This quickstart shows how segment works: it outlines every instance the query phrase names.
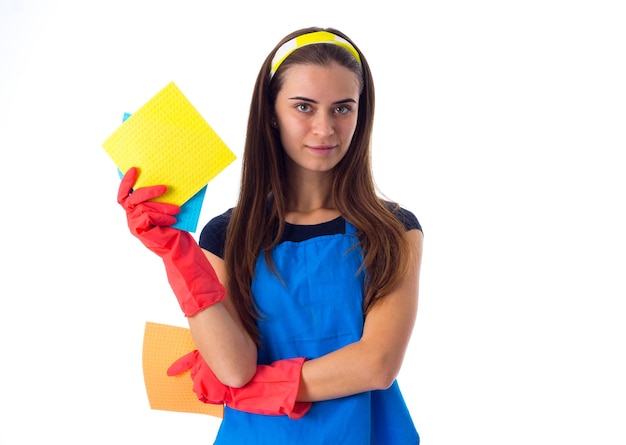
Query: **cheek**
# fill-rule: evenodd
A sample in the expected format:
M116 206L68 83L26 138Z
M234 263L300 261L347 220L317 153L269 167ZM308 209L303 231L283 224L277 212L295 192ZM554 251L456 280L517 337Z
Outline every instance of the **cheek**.
M296 119L286 119L281 121L279 125L279 130L282 141L295 140L301 138L305 134L307 130L306 125L302 122Z
M279 133L280 135L280 140L284 150L289 151L298 144L300 139L296 130L293 126L289 124L281 125Z
M351 142L354 137L356 130L356 125L357 127L356 119L355 121L348 124L344 129L345 140L349 142Z

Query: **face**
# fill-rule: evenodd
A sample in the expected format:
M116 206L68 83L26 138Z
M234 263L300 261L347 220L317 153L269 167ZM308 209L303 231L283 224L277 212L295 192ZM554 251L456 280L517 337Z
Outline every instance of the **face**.
M282 144L289 160L288 164L294 172L327 172L333 169L345 155L350 145L357 123L360 86L357 75L344 67L334 64L329 66L309 65L293 65L284 72L283 85L276 98L275 111Z

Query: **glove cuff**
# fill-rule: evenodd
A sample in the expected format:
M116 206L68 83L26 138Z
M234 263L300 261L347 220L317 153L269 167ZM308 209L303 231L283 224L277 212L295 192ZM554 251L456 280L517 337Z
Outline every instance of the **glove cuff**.
M202 250L188 232L173 229L179 232L174 245L162 257L167 274L168 280L173 291L185 316L189 317L224 299L226 295L226 290L219 280L213 268Z
M301 370L306 358L293 358L274 362L269 365L258 365L256 374L250 382L241 388L230 388L231 400L225 402L231 408L247 412L266 415L286 415L292 419L298 419L304 416L312 406L312 402L296 402L301 379Z

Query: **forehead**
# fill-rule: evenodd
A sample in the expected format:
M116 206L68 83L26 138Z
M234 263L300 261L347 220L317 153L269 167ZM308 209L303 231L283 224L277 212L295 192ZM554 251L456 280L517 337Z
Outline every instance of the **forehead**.
M283 73L281 89L277 95L296 95L309 97L310 95L323 96L341 96L342 98L351 98L355 100L358 98L360 90L360 80L357 74L345 67L335 63L329 65L307 64L295 64L288 67Z

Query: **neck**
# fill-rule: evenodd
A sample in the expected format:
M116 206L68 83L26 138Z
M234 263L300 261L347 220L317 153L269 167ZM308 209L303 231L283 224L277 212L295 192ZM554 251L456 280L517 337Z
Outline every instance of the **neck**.
M287 203L287 210L286 221L295 224L315 224L328 221L335 218L339 215L331 195L331 189L332 179L331 175L315 175L314 177L304 178L300 175L296 181L290 181L289 185L290 191Z

